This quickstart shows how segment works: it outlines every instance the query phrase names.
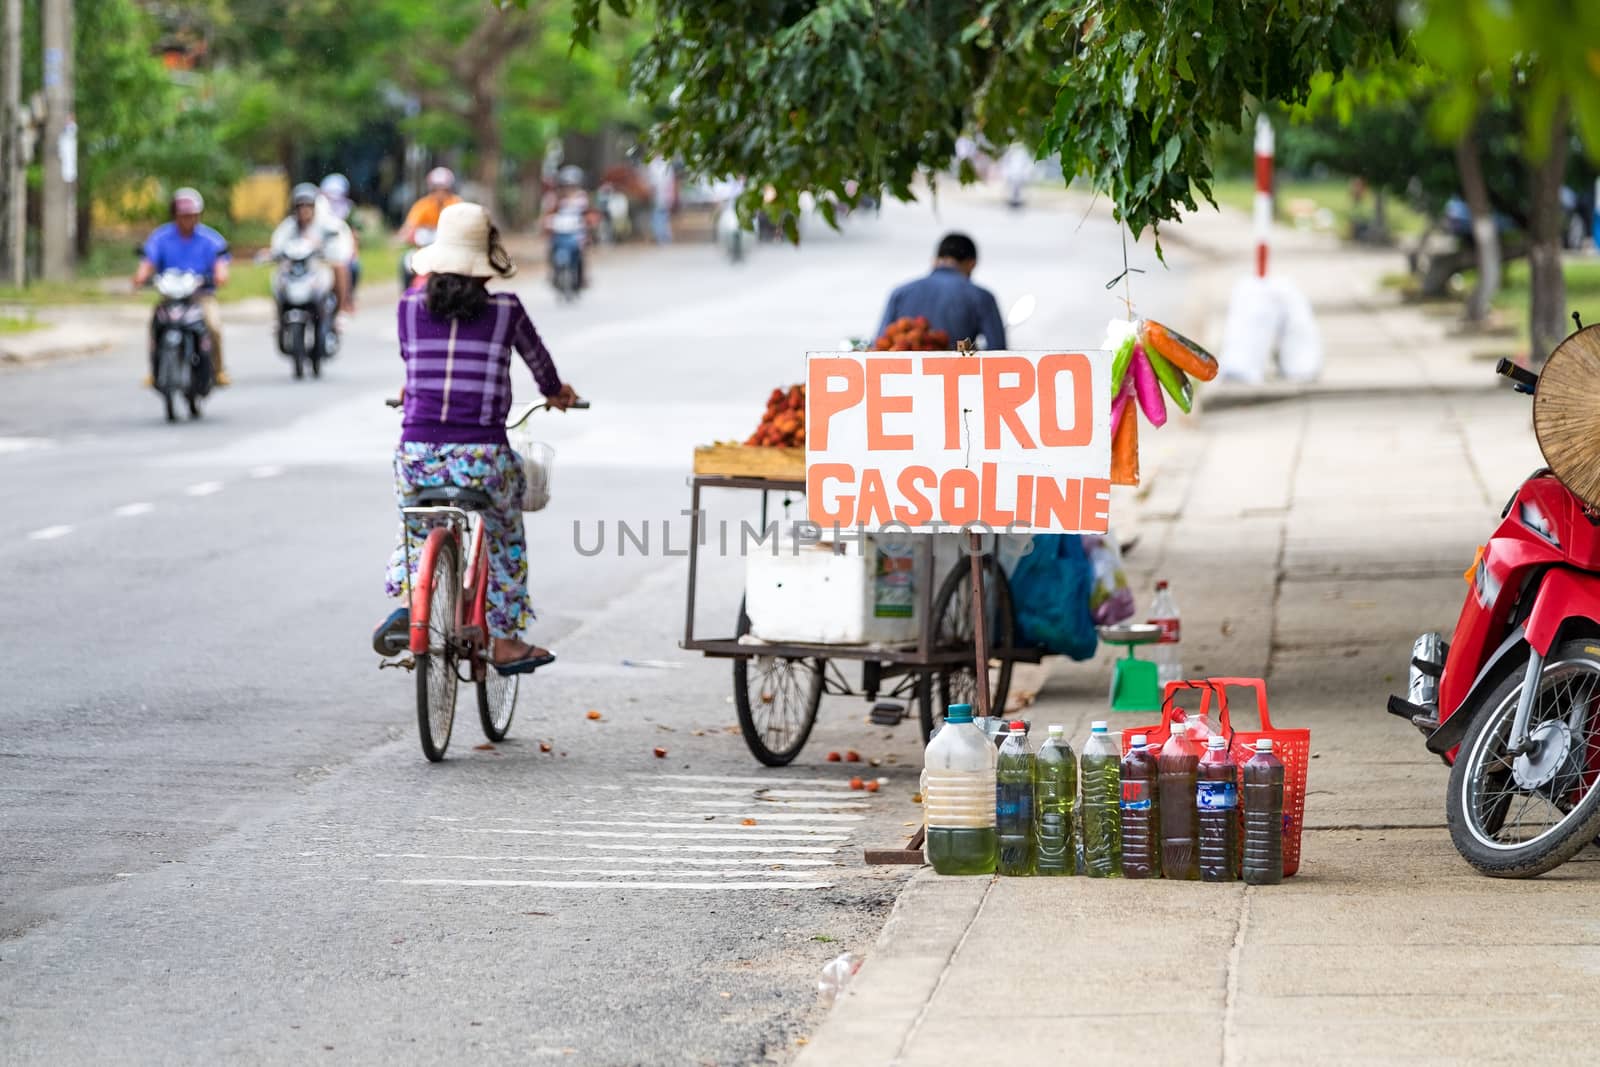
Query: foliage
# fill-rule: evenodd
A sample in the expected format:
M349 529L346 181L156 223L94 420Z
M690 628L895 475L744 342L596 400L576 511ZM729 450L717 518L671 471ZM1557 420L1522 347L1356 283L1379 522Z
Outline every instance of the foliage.
M1208 150L1215 129L1239 125L1252 99L1304 101L1315 76L1391 56L1396 42L1392 0L971 0L929 4L866 0L749 3L744 0L659 0L651 38L635 60L631 76L637 91L672 108L654 132L657 146L703 174L747 176L752 199L770 182L787 208L807 189L849 203L853 186L907 198L918 176L932 178L950 163L957 136L971 130L996 149L1017 140L1036 146L1040 155L1059 153L1065 176L1088 175L1136 232L1177 217L1180 207L1193 207L1192 186L1205 195L1211 175ZM586 42L604 20L599 0L575 0L576 41ZM612 13L634 14L634 0L607 0Z

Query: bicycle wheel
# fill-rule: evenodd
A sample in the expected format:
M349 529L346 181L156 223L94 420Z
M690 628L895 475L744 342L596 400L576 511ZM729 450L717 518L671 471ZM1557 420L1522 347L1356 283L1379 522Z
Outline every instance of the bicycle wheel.
M769 766L786 766L801 752L814 726L823 690L824 659L811 660L760 655L733 660L733 688L738 721L747 746L760 762ZM750 623L741 602L737 636L749 633Z
M942 651L957 648L972 649L974 637L971 603L970 561L964 557L946 578L933 604L934 647ZM1007 578L991 556L983 561L986 610L986 634L990 649L1012 649L1015 644L1013 607ZM938 700L936 709L923 702L920 708L924 743L928 740L950 704L962 703L977 705L977 681L975 665L965 664L941 668L938 677ZM1012 662L1009 658L990 658L991 715L1002 716L1009 691Z
M488 662L485 654L484 679L475 683L478 711L483 732L488 740L495 742L504 740L510 727L519 693L519 675L502 675Z
M459 594L455 543L447 538L441 541L433 562L431 595L428 604L428 652L415 655L415 670L419 734L423 752L430 761L442 761L450 739L457 695L457 656L454 645Z

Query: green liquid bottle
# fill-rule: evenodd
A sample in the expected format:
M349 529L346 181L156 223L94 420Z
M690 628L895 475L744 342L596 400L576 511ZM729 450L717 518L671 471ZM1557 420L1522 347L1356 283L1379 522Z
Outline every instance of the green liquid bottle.
M1106 721L1094 721L1081 758L1081 775L1083 786L1083 805L1082 816L1084 843L1085 873L1092 877L1121 877L1120 774L1120 755L1116 741L1109 735Z
M925 857L940 875L970 875L991 874L995 871L998 849L996 829L996 752L988 737L973 723L970 705L950 705L944 725L927 744L922 782L923 805L926 822Z
M1063 725L1051 724L1048 739L1035 756L1034 795L1035 815L1035 870L1038 875L1071 875L1075 873L1074 813L1077 795L1077 764L1075 755L1065 738Z

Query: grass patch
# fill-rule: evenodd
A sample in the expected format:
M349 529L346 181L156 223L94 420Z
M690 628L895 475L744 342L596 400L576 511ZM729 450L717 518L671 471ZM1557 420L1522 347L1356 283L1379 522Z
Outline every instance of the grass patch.
M1348 180L1336 178L1316 179L1299 179L1279 174L1275 202L1276 218L1281 224L1298 225L1302 216L1315 223L1317 214L1325 210L1331 214L1334 230L1341 236L1348 236L1355 213L1352 205ZM1248 213L1254 209L1254 177L1241 177L1215 181L1212 190L1218 204ZM1428 220L1392 195L1387 198L1386 207L1390 229L1396 237L1419 235L1426 229ZM1371 220L1373 201L1369 193L1359 213L1362 218Z
M1507 327L1514 329L1518 345L1525 349L1530 341L1529 320L1531 297L1531 272L1525 260L1503 264L1502 285L1494 301L1494 307ZM1562 261L1566 287L1566 301L1569 309L1578 311L1585 322L1600 322L1600 259L1567 257ZM1477 271L1469 270L1462 274L1465 290L1469 292L1476 283Z
M0 315L0 335L12 335L26 333L42 328L43 324L39 323L30 313L20 316Z

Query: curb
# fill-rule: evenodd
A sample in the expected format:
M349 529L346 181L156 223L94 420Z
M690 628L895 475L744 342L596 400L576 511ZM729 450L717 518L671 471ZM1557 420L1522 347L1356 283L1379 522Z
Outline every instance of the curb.
M994 876L940 877L926 867L904 886L876 942L861 967L794 1062L794 1067L832 1067L842 1063L894 1064L923 1019L928 1005L944 980L951 963L994 884Z

